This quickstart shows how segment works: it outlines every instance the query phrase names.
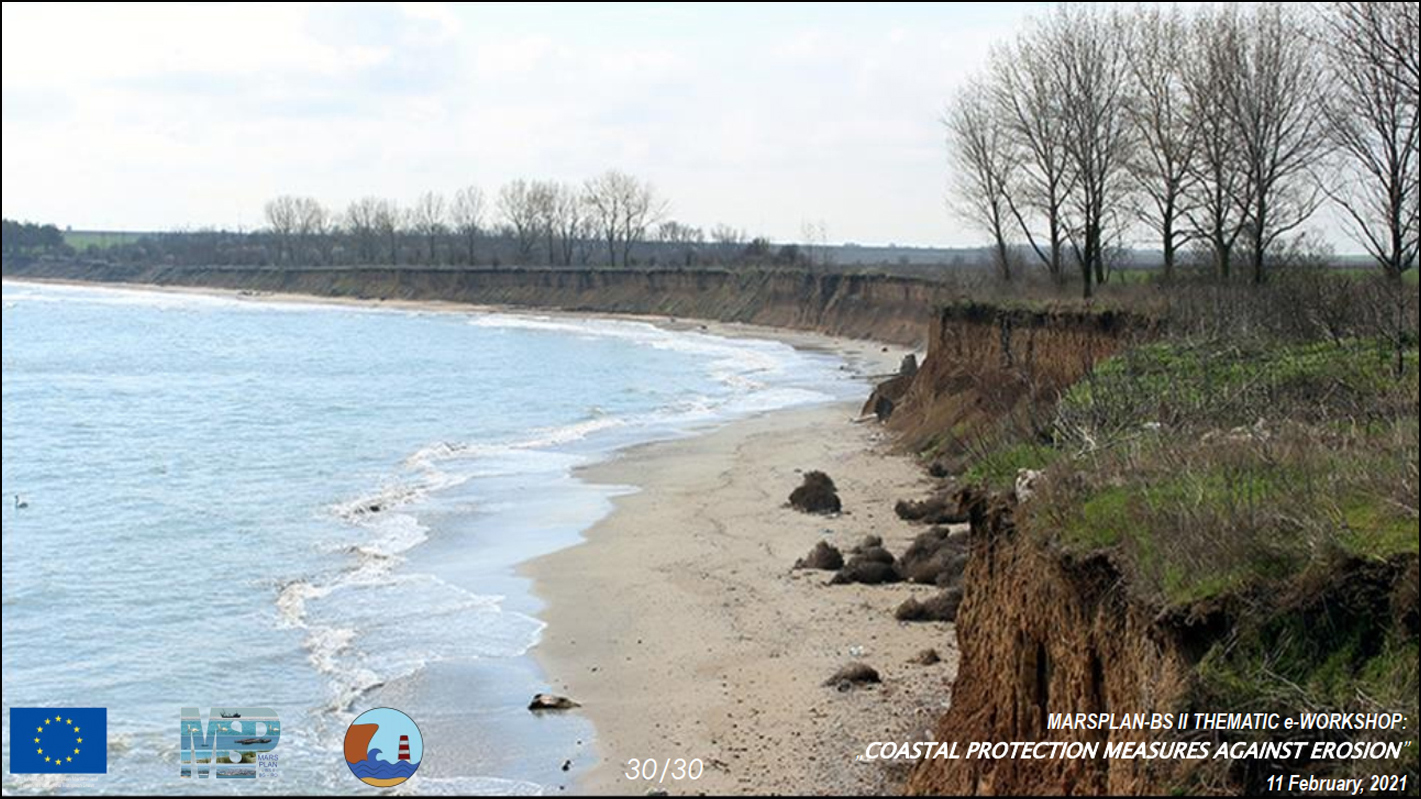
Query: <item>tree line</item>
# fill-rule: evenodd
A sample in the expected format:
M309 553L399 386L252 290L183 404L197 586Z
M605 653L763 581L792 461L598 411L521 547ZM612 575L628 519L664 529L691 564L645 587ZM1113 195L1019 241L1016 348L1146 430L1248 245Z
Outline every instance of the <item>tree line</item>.
M3 219L3 231L0 235L0 244L5 255L15 255L54 251L64 245L63 233L53 224L40 224Z
M133 241L90 247L84 254L114 262L225 266L482 265L615 266L709 266L713 265L814 266L831 262L821 226L809 244L777 243L722 223L705 230L668 218L668 203L650 183L614 169L580 183L519 179L504 184L490 198L476 185L467 185L450 196L427 190L406 206L390 198L366 195L334 210L310 196L282 195L264 203L264 226L252 231L186 230L140 235ZM73 255L56 229L56 239L41 252ZM7 219L5 237L7 255L28 238L12 237ZM25 255L41 251L25 245Z
M1187 13L1176 7L1103 8L1100 4L1063 4L1031 22L1015 39L994 46L986 63L952 98L945 116L954 211L991 237L992 264L1003 280L1011 280L1022 252L1059 284L1078 273L1085 297L1108 279L1112 260L1130 236L1150 237L1163 253L1163 278L1172 278L1187 247L1201 255L1216 278L1230 280L1241 269L1252 283L1262 283L1305 224L1325 201L1340 207L1351 233L1390 277L1415 268L1418 255L1418 107L1418 6L1412 2L1358 2L1313 9L1299 4L1209 5Z

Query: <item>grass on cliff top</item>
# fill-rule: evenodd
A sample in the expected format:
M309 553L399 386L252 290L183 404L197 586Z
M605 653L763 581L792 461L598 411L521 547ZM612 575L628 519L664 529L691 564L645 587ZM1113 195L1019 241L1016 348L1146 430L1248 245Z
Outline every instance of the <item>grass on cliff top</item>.
M1056 443L1016 445L980 462L969 475L994 484L1007 484L1017 468L1051 466L1044 489L1020 511L1025 526L1076 550L1114 549L1132 578L1132 589L1165 604L1187 603L1265 581L1280 581L1305 569L1327 552L1375 560L1418 550L1418 373L1416 348L1396 353L1369 339L1248 346L1182 342L1149 344L1114 357L1070 390L1059 404Z

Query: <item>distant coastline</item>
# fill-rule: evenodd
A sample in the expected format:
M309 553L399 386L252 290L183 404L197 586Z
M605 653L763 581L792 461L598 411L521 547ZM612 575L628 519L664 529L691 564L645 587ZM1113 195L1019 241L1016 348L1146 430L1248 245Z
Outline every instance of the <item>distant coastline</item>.
M2 264L5 278L227 290L379 301L434 301L460 304L644 315L742 323L915 347L922 347L934 307L958 298L959 287L926 279L876 274L846 274L798 270L633 268L425 267L225 267L129 266L80 261L9 258Z

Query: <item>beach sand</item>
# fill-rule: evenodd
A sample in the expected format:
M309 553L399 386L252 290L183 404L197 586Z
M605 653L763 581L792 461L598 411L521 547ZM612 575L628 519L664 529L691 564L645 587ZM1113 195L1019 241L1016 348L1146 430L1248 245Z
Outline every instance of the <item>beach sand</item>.
M534 654L551 682L546 689L576 698L595 729L595 739L568 752L570 789L601 794L686 793L896 793L912 763L855 762L868 742L924 740L949 699L958 654L952 624L896 622L892 611L909 595L924 599L938 590L928 585L827 586L831 572L790 569L821 538L846 550L870 533L899 555L923 528L897 519L893 502L925 495L933 482L911 458L889 453L887 436L875 422L856 422L860 401L765 413L695 437L641 446L579 473L591 482L635 486L638 492L615 499L616 511L586 533L586 542L521 565L547 607L538 614L548 625ZM382 301L118 283L111 288L219 296L255 302L327 303L446 312L502 312L559 317L624 319L724 336L775 339L799 348L834 352L854 374L885 377L896 371L905 348L737 323L426 301ZM828 472L837 485L846 513L836 518L803 514L787 507L787 496L813 468ZM627 780L624 775L632 758L672 764L699 759L700 779ZM880 672L883 684L844 692L821 685L838 668L858 659ZM477 771L503 771L517 744L510 753L489 752ZM943 662L925 667L908 661L928 646L936 649ZM518 775L544 781L556 762ZM103 288L103 284L28 279L14 282L60 283Z
M876 423L855 423L858 405L844 403L765 414L695 438L645 445L580 474L592 482L636 485L641 491L616 499L616 510L587 533L587 542L523 565L548 607L539 615L549 624L535 653L553 681L549 689L579 701L596 729L595 745L576 766L580 791L639 795L652 788L678 793L872 793L898 790L910 763L855 762L870 741L930 740L928 729L947 703L958 652L950 623L897 623L892 612L909 595L925 598L937 590L928 585L828 586L829 572L790 569L820 539L847 549L867 534L878 534L896 555L924 528L897 519L892 506L897 499L925 495L932 482L910 458L886 452L886 436ZM836 518L808 515L787 507L787 496L810 468L826 471L837 484L846 514ZM624 776L632 759L701 759L705 770L699 780L637 781ZM821 685L838 667L859 659L880 671L883 684L844 692ZM930 667L909 663L916 652L934 647L944 660Z

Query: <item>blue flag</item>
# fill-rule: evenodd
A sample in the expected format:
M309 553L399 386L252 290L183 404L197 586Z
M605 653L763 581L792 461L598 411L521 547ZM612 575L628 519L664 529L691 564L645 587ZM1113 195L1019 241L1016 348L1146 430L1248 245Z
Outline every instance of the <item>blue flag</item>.
M94 774L107 772L106 708L31 708L11 707L10 712L10 773L15 774Z

